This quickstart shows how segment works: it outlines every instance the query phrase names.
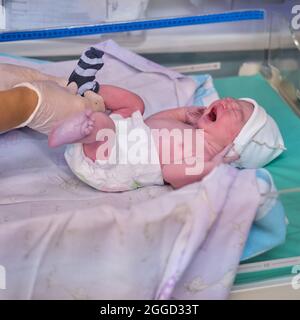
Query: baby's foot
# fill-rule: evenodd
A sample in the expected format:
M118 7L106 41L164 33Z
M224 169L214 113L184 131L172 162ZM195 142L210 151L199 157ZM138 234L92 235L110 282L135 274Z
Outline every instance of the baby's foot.
M73 116L67 119L55 127L51 132L48 138L48 143L50 147L56 147L60 146L64 144L75 143L86 137L91 134L95 125L95 121L92 119L93 111L91 110L86 110Z

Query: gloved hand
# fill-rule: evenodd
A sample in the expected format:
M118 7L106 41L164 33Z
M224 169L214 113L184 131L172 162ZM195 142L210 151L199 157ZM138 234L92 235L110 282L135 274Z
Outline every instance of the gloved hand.
M36 81L49 80L57 83L62 86L67 86L67 79L56 77L50 75L44 74L37 70L27 67L10 64L0 64L0 90L5 90L10 89L18 83Z
M91 109L94 111L105 111L104 102L99 94L97 100L93 99L92 100L86 97L82 97L76 94L77 87L70 86L66 87L62 87L54 81L33 81L31 82L20 83L14 87L24 86L34 90L38 96L38 104L32 114L23 126L27 126L35 130L45 134L49 133L55 124L74 114L82 111L87 108Z

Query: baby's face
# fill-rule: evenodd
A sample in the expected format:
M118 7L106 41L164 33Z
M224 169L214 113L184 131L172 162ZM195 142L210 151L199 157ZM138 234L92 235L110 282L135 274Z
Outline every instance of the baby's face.
M198 121L198 128L201 128L215 140L215 142L224 147L232 143L250 117L252 113L254 108L251 103L246 101L229 98L225 98L216 101L209 106L205 111Z

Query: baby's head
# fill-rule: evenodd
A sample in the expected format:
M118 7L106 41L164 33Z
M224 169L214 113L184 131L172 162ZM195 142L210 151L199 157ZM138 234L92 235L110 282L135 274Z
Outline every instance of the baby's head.
M223 147L233 143L233 146L227 156L239 155L240 159L231 164L238 167L245 168L257 168L265 165L277 157L285 149L283 140L278 127L275 122L255 100L244 98L240 99L227 98L216 101L210 105L198 121L198 127L203 129L217 144Z

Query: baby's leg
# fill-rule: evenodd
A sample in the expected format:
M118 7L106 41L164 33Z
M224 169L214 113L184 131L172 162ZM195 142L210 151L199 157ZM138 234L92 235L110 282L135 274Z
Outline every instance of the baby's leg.
M56 147L60 146L64 144L75 143L82 143L87 144L96 142L97 133L101 129L108 129L115 130L115 126L113 121L104 113L100 112L94 112L90 110L86 110L82 112L70 118L69 118L62 122L52 130L48 138L48 143L50 147Z
M142 99L136 94L126 89L110 85L101 84L98 92L104 100L105 106L108 110L110 110L115 114L119 114L125 118L130 117L133 112L140 111L142 115L144 112L144 103Z

